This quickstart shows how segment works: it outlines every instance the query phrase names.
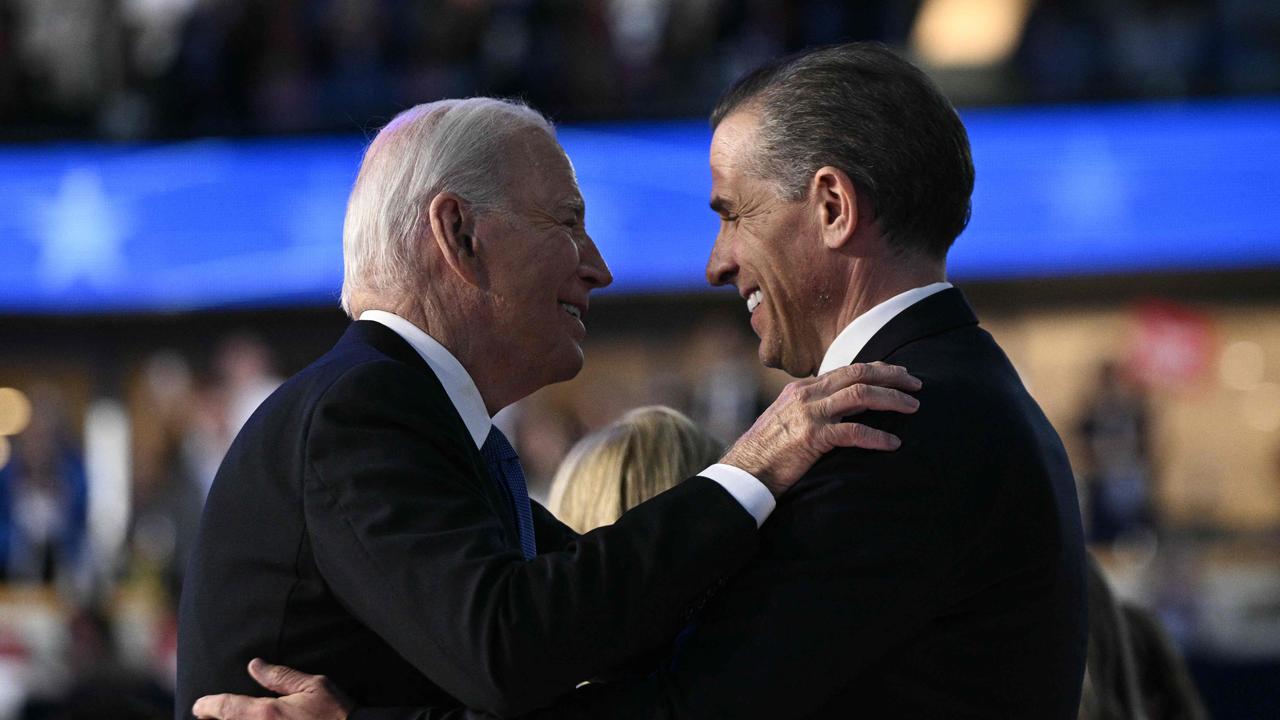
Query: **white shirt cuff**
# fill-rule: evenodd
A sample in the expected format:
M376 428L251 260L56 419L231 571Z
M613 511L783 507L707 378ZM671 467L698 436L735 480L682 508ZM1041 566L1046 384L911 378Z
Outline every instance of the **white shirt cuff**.
M697 474L719 483L756 520L757 527L761 526L776 507L776 501L771 492L756 477L745 471L732 465L716 463Z

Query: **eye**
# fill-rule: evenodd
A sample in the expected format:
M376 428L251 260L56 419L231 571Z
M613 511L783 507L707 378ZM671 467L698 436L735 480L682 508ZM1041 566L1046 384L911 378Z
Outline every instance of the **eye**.
M738 221L739 217L738 215L721 215L721 221L723 222L730 223Z

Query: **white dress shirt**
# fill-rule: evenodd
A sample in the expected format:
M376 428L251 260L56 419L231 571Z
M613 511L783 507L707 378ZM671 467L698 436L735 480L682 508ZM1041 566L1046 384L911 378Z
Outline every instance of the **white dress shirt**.
M936 293L952 287L951 283L943 281L912 289L897 295L877 305L857 317L839 333L825 354L819 369L819 375L840 367L850 365L869 340L892 319L911 306Z
M462 419L478 448L482 446L492 428L492 420L476 385L461 363L442 345L424 331L398 315L383 310L366 310L358 319L376 322L389 328L407 342L424 360L436 375ZM737 467L717 463L698 474L716 482L729 492L756 521L759 528L777 506L772 493L754 476Z

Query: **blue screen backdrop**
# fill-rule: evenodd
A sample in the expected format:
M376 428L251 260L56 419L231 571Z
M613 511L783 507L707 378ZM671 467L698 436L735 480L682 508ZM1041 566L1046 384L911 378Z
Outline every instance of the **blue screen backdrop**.
M0 148L0 312L166 311L224 306L336 303L341 277L342 212L366 141L355 136L323 139L209 140L143 145L61 144ZM1250 268L1280 268L1280 101L965 110L977 168L972 222L951 253L950 276L960 281L1165 271L1192 272ZM703 268L718 220L707 208L709 177L705 156L711 133L702 121L563 127L559 134L573 161L588 205L587 225L616 275L612 293L704 289Z

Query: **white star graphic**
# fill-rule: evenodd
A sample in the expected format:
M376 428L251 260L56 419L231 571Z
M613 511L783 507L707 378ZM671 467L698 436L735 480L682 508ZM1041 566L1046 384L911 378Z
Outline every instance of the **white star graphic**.
M40 209L38 238L42 249L38 270L40 278L46 290L55 292L64 291L81 281L97 289L113 287L125 273L122 247L129 222L119 204L113 204L104 190L101 179L96 170L81 167L70 170L63 176L56 195Z

